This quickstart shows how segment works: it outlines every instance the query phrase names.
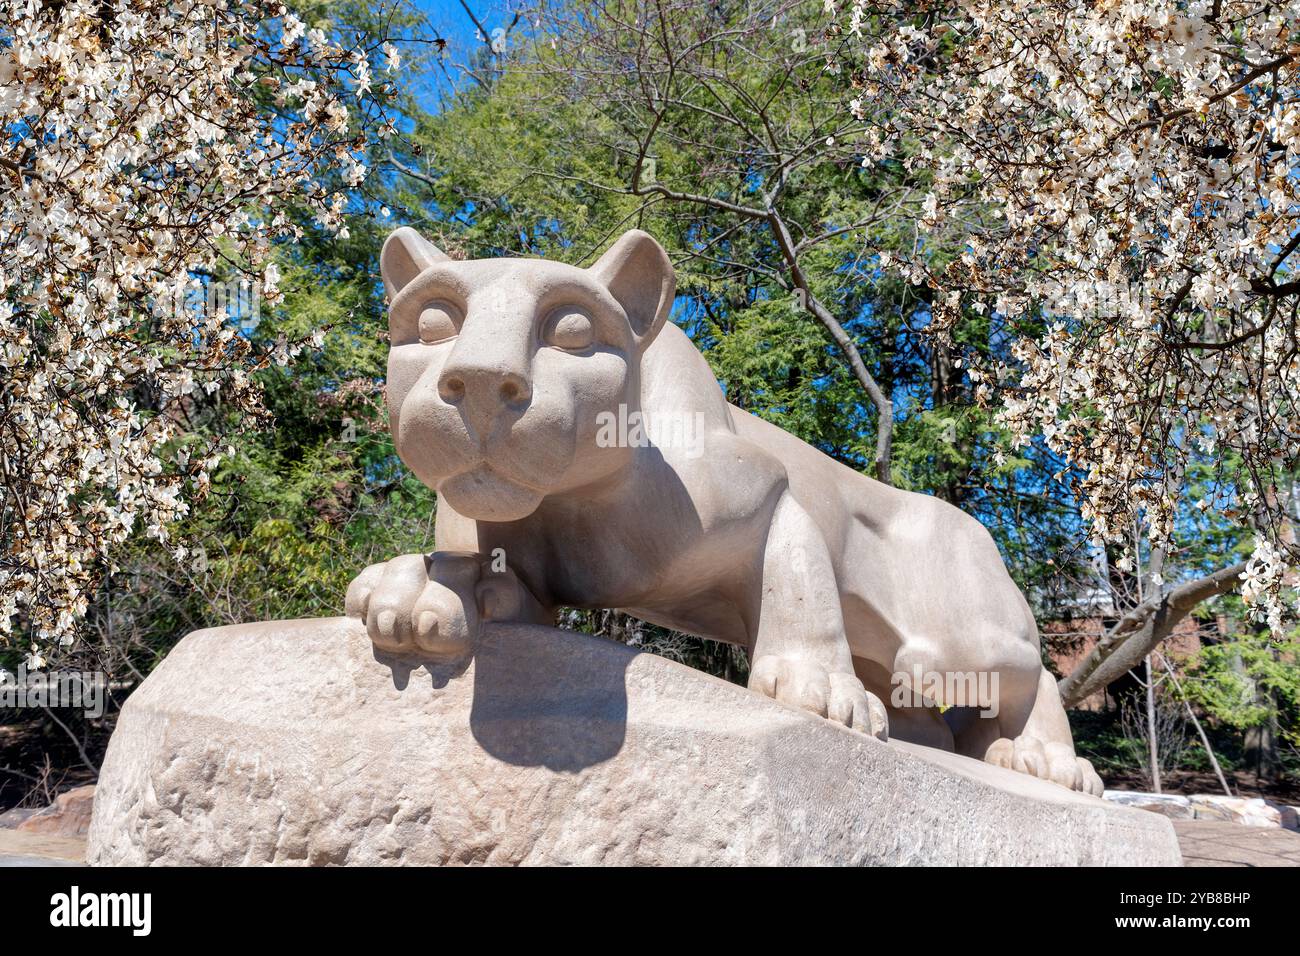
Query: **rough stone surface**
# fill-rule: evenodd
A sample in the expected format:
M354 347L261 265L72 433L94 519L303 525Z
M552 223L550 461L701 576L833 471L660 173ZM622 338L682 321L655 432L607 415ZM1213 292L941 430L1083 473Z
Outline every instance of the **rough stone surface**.
M60 794L51 805L28 817L18 824L16 829L21 832L67 837L85 837L89 829L96 789L94 785L86 785Z
M0 829L9 830L15 829L24 821L39 812L42 808L31 807L29 808L15 808L0 813Z
M101 773L87 855L95 864L443 864L830 864L1179 865L1181 859L1170 821L980 762L907 744L887 744L661 658L603 640L533 625L487 626L472 665L458 676L437 665L415 667L377 659L363 626L350 619L255 623L188 635L130 698L122 713Z
M1253 827L1278 827L1294 830L1298 828L1297 808L1259 798L1230 797L1222 794L1196 794L1188 796L1173 794L1158 794L1134 791L1107 791L1103 794L1106 800L1118 804L1150 811L1178 820L1200 820L1225 822Z

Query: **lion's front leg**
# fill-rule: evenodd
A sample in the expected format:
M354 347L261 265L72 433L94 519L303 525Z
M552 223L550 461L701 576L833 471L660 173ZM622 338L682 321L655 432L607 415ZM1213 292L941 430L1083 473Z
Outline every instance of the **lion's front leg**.
M820 530L788 491L777 505L765 547L757 632L753 641L750 689L886 740L888 732L886 710L880 699L866 691L853 669L833 566Z
M484 621L545 621L547 612L510 570L494 568L491 560L474 553L441 551L430 554L407 554L367 568L350 584L345 601L345 614L362 620L376 649L388 654L453 659L471 654Z

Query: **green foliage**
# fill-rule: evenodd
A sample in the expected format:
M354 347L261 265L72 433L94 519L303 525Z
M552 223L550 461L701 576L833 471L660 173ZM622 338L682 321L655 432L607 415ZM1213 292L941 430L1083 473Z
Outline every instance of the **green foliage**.
M1143 768L1148 758L1144 741L1126 735L1115 714L1074 711L1069 716L1078 754L1091 762L1103 779L1124 773L1130 773Z
M729 314L729 328L705 316L699 331L714 344L704 352L730 401L810 442L855 468L870 460L874 432L860 403L859 387L839 358L827 347L824 330L808 313L796 308L793 299L783 298L759 301Z
M1258 629L1246 627L1234 632L1221 642L1203 647L1192 662L1185 685L1187 695L1217 721L1240 730L1276 722L1283 739L1300 746L1300 647L1293 635L1284 640L1276 640Z

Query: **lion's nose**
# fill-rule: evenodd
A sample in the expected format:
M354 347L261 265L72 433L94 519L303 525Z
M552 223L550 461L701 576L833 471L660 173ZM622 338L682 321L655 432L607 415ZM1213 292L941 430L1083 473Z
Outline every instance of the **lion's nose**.
M474 404L516 404L531 399L531 389L526 379L516 371L485 368L457 367L444 370L440 378L438 388L440 396L449 404L456 404L468 398Z
M519 409L532 399L531 386L526 377L512 369L484 363L457 362L447 364L439 378L437 391L444 402L459 407L479 436L485 439L492 423L501 412L507 409Z

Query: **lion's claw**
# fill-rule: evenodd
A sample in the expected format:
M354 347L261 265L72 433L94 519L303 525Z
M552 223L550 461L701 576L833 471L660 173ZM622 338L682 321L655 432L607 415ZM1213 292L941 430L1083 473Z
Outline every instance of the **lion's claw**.
M1022 735L1014 739L1000 738L988 747L985 757L986 762L1050 781L1067 788L1100 797L1104 788L1102 781L1088 760L1075 755L1072 748L1062 743L1052 742L1045 743L1030 735Z
M781 702L806 710L884 740L888 739L888 719L883 703L874 695L866 691L856 675L829 671L819 663L802 658L773 655L765 655L757 658L751 671L749 688Z
M378 651L394 655L446 658L464 656L472 647L479 625L476 591L480 570L477 556L454 553L437 553L433 555L404 555L365 569L350 585L345 602L346 614L364 621L370 638Z

